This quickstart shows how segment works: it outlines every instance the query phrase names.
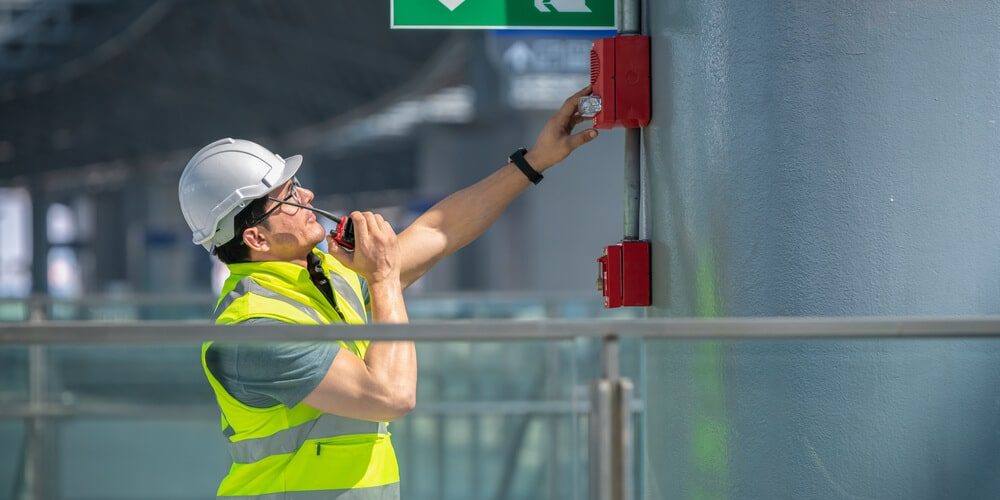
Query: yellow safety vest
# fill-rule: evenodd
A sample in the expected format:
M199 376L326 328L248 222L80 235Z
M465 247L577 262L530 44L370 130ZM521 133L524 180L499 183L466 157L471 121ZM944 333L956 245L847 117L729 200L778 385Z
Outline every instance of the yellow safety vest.
M280 404L269 408L256 408L245 405L229 394L209 370L205 357L210 345L210 341L202 346L202 364L222 412L221 425L234 463L216 493L221 499L316 500L334 498L344 500L399 499L399 471L386 423L357 420L324 413L303 403L290 408ZM334 308L312 282L306 269L290 262L260 262L232 264L216 309L216 324L234 324L253 318L268 318L295 324L365 323L365 316L359 277L326 253L315 251L330 279L338 307ZM341 346L364 358L369 341L340 341Z

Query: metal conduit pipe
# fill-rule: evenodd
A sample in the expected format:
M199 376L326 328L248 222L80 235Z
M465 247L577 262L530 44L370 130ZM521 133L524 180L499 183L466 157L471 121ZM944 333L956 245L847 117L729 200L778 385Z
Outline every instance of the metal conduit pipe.
M634 474L632 461L633 438L630 402L633 390L631 381L620 375L619 344L617 335L610 335L604 338L602 353L602 376L591 384L591 400L589 450L591 493L594 500L631 500L634 495L632 485ZM623 240L638 240L640 236L640 201L641 185L640 178L641 128L625 128L624 171L625 175L624 226ZM641 35L640 15L641 9L641 0L617 0L618 35Z
M640 196L640 164L641 128L625 128L625 140L624 168L625 178L624 187L625 191L624 210L624 240L638 240L640 236L639 232ZM619 35L641 35L641 24L640 20L641 4L640 0L619 0L618 7Z

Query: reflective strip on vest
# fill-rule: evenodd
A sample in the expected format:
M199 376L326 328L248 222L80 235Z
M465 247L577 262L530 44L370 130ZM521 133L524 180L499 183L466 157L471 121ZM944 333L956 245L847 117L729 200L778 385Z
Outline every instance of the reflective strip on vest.
M298 491L292 491L252 496L218 496L219 500L351 500L399 500L399 482L380 486L365 488L330 490Z
M347 301L349 305L360 318L365 318L366 314L364 306L360 302L354 290L350 285L345 278L334 272L329 272L331 285L337 293Z
M270 456L297 452L306 440L328 438L347 435L364 434L387 434L387 425L383 422L374 422L352 419L323 413L319 418L278 432L270 436L259 438L255 438L229 443L228 447L234 463L245 464L256 462Z
M235 288L230 292L226 296L218 305L214 313L214 319L217 320L234 301L246 294L250 293L271 299L279 300L292 306L306 314L320 324L323 323L318 313L312 308L292 299L257 284L252 278L248 277L239 281Z

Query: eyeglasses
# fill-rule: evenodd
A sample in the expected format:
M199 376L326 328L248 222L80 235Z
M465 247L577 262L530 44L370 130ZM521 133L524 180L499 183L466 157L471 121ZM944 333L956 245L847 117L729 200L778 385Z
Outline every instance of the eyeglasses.
M298 194L301 184L293 176L290 193L282 199L268 196L266 199L277 202L277 204L260 216L252 220L247 223L247 228L255 226L261 223L275 212L283 207L287 201L294 199L296 203L302 204ZM291 215L298 211L298 208L295 208Z

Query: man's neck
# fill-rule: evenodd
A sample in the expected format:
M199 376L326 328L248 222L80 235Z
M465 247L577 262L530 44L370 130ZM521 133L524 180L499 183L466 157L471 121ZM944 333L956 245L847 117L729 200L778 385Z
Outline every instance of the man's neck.
M266 253L261 253L251 252L250 262L281 261L292 263L308 269L308 256L312 253L311 251L305 255L299 258L294 258L290 259L286 258L282 258Z

